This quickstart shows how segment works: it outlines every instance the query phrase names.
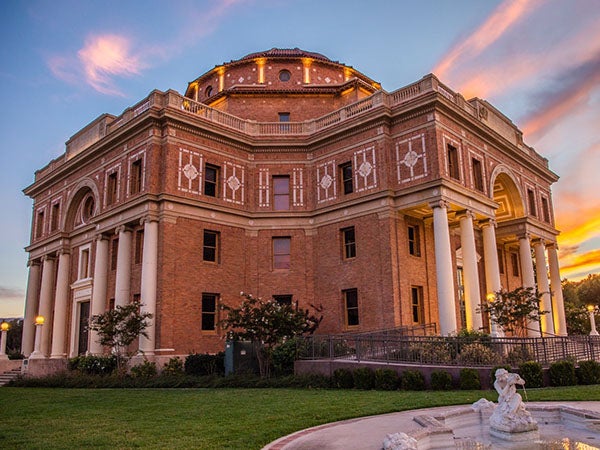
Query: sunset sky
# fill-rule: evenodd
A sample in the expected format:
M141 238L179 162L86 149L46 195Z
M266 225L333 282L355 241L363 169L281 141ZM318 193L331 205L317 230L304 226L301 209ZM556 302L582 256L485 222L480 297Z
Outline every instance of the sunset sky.
M21 191L33 182L34 172L64 152L66 140L103 112L119 115L154 89L184 92L188 82L219 64L270 48L299 48L320 53L355 68L382 84L389 93L433 72L446 84L467 98L478 97L488 100L524 131L524 141L549 160L550 168L561 177L552 189L559 240L562 276L574 281L592 273L600 273L600 0L397 0L206 0L136 1L36 0L0 2L0 83L4 107L0 130L0 161L4 173L0 180L2 213L0 241L0 317L22 317L27 279L27 256L23 249L29 242L32 202Z

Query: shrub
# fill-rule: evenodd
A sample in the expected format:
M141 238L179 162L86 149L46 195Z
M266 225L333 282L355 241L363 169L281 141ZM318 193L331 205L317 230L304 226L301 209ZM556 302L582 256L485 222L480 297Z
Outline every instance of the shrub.
M354 388L364 390L369 390L373 389L374 385L374 373L372 369L365 367L356 369L352 372L354 383Z
M180 358L176 357L172 357L174 358L170 358L168 362L164 364L162 374L166 376L171 376L182 375L184 372L184 368L183 363Z
M498 354L488 347L480 343L476 342L462 346L461 351L458 357L459 362L463 364L492 365L497 364L500 358Z
M271 355L275 376L289 375L294 373L294 363L296 359L297 350L296 349L297 346L295 338L275 346Z
M551 385L554 386L571 386L577 384L577 380L575 370L575 364L571 361L564 360L562 361L558 361L551 364L548 371Z
M191 354L187 356L184 365L185 373L189 375L203 376L206 375L219 375L224 374L224 351L216 354Z
M142 363L131 367L130 371L132 376L135 378L151 378L157 376L157 370L156 363L146 360Z
M407 370L402 373L401 378L401 388L404 390L416 390L416 391L425 389L425 380L424 376L420 371L416 370Z
M528 361L519 365L518 373L525 382L525 386L528 388L536 388L543 387L543 374L542 365L535 361Z
M470 368L461 368L459 376L459 385L461 390L476 390L481 389L481 385L479 373L476 369Z
M576 370L577 377L579 384L585 385L596 384L600 384L600 363L593 360L583 361L579 362L579 366Z
M506 360L510 364L516 366L522 363L533 360L534 358L532 353L528 347L524 345L520 345L512 348L508 353Z
M374 373L374 385L375 389L382 390L397 390L399 383L399 377L396 371L389 369L377 369Z
M433 371L431 375L431 380L430 384L432 390L451 390L453 386L452 377L450 373L442 370Z
M410 344L409 349L411 360L419 362L432 363L446 363L452 361L452 353L448 343L436 342L423 342L417 343Z
M88 355L90 356L79 356L68 360L68 370L73 371L78 371L84 374L91 375L108 375L113 373L116 369L118 365L117 356L114 355L106 356Z
M333 373L333 379L332 381L333 387L344 389L352 389L354 386L354 380L353 375L351 370L343 368L338 368Z

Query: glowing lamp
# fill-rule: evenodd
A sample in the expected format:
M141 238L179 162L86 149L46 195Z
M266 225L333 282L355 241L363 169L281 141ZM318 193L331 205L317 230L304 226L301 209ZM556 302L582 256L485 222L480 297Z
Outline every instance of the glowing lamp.
M594 311L595 310L595 306L590 304L586 306L588 307L587 308L588 312L590 312L590 313Z
M8 330L10 327L9 323L5 322L3 322L0 326L1 331L8 331Z
M35 324L38 325L43 325L45 320L46 319L42 316L40 315L35 318Z
M496 299L496 295L493 293L489 293L486 295L486 299L490 302L492 302Z

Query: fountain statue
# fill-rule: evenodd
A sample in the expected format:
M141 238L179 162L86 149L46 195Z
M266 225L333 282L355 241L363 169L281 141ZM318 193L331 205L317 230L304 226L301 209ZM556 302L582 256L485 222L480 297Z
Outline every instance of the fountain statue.
M490 434L502 439L514 441L520 441L534 439L538 438L538 425L531 415L526 409L521 397L517 392L517 384L522 386L526 383L518 374L509 372L505 369L501 368L496 370L494 386L499 395L498 400L498 404L494 410L490 418Z

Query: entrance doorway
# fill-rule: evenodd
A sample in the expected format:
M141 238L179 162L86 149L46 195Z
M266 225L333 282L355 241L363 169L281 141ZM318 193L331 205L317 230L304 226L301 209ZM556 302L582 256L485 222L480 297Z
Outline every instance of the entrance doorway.
M78 356L86 353L88 349L89 323L90 303L89 301L79 303L79 322L78 345Z

